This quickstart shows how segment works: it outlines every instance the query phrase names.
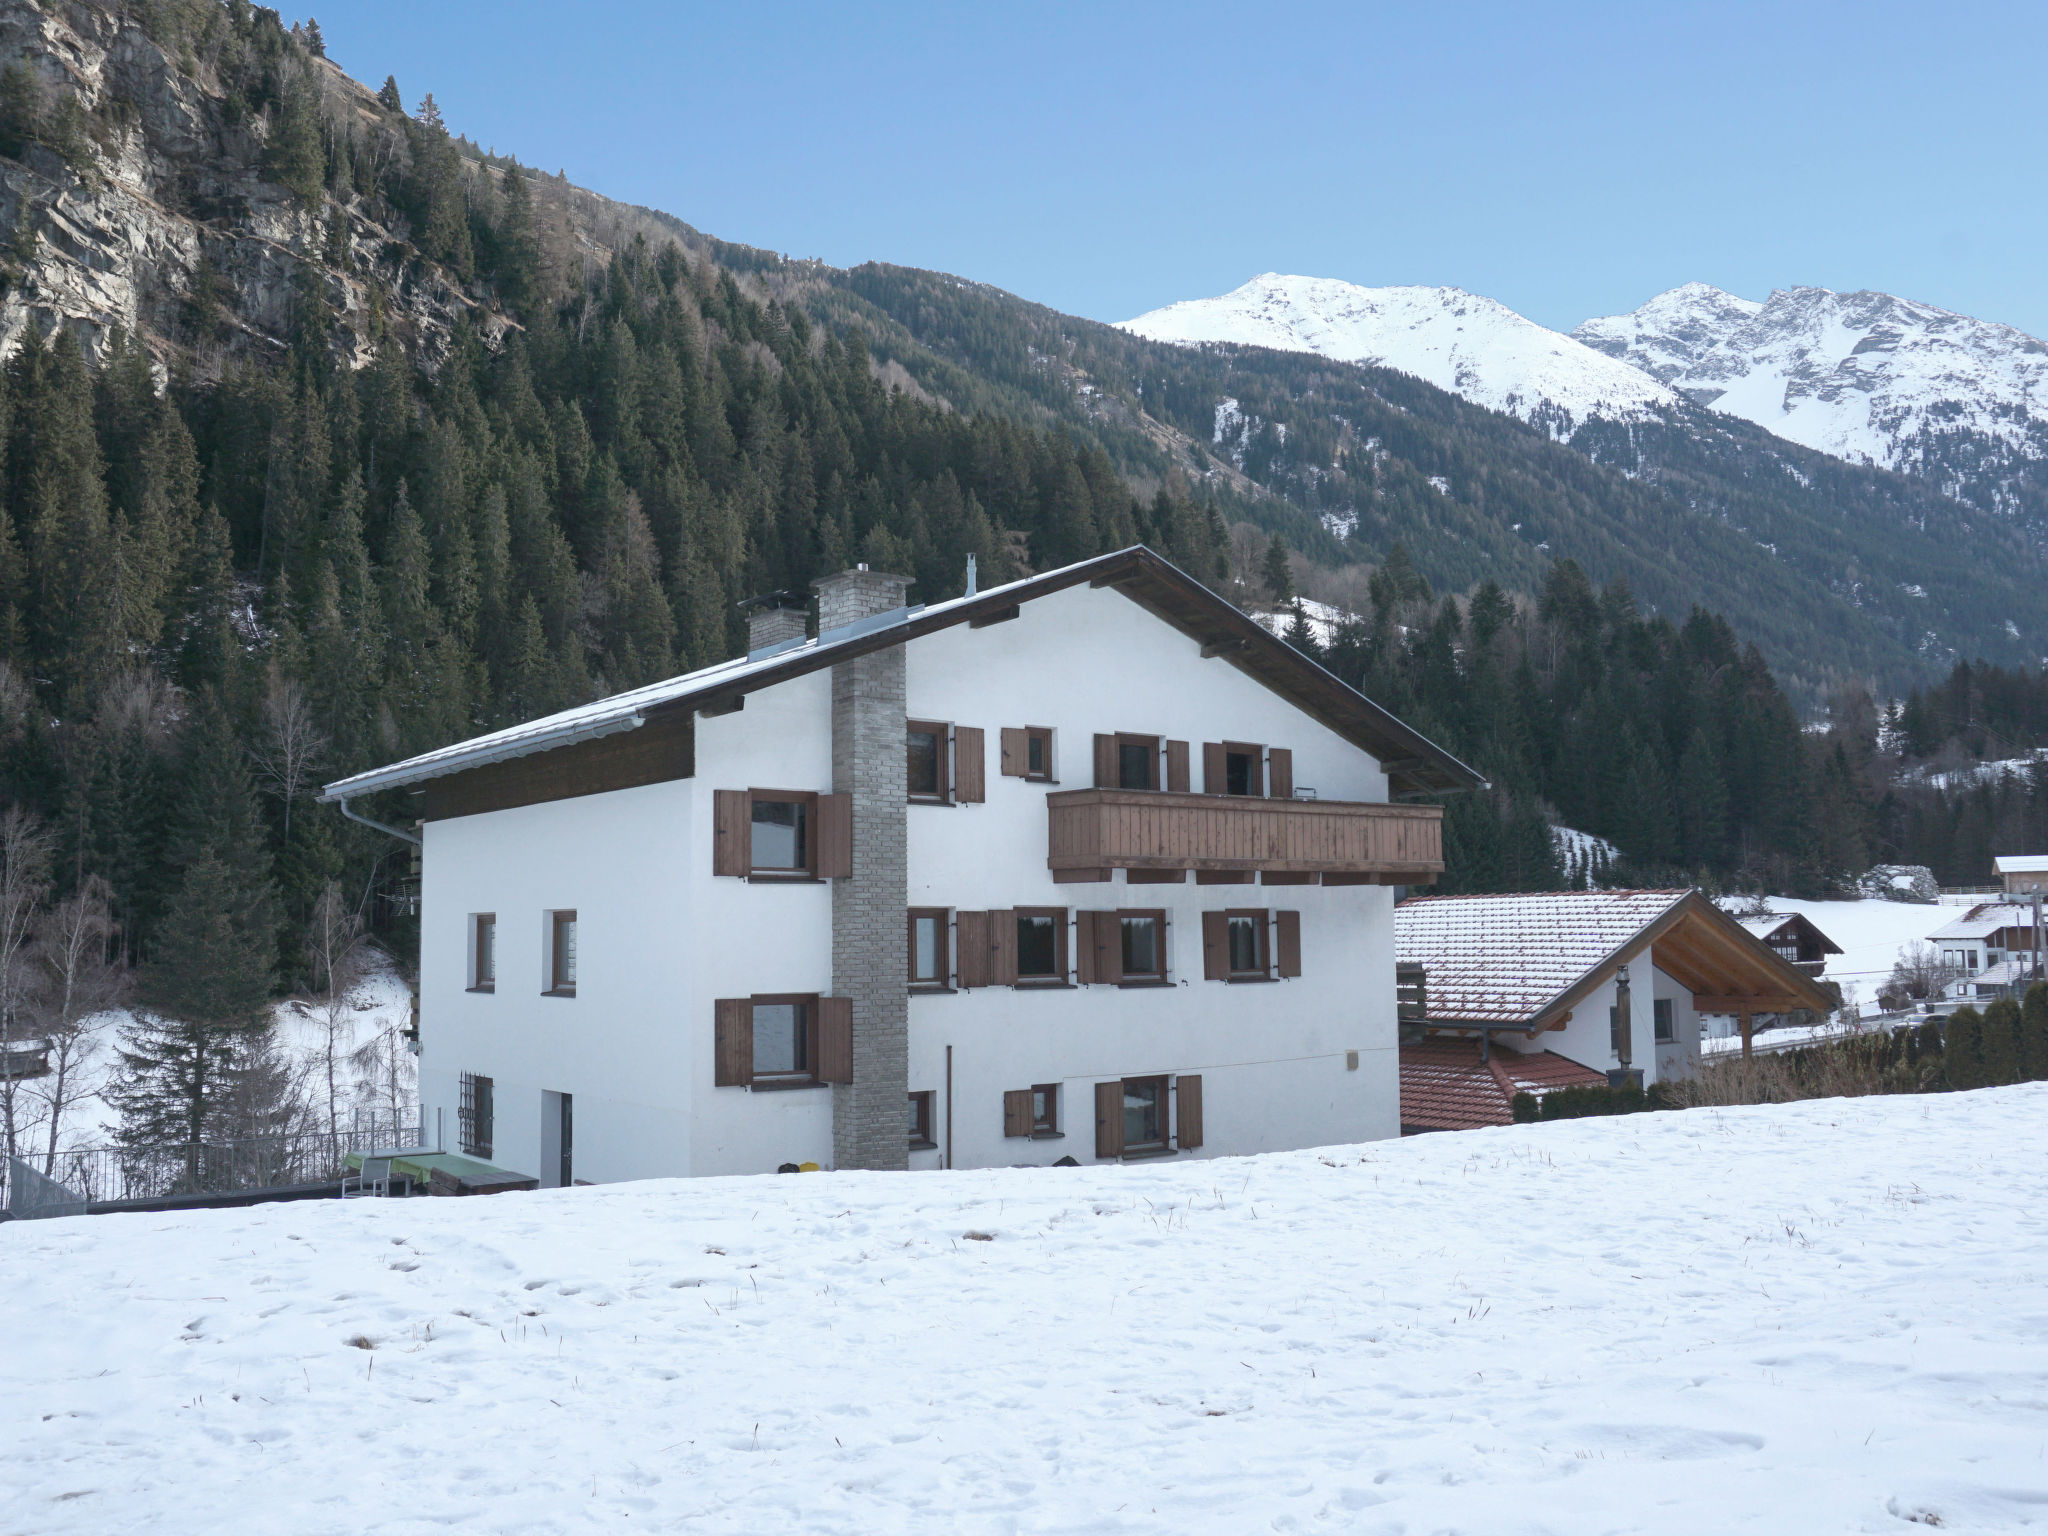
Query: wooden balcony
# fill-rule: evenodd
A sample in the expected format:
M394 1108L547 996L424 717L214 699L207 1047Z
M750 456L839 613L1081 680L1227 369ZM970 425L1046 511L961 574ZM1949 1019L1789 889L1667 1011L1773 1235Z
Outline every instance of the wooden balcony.
M1432 882L1443 869L1440 806L1326 801L1281 800L1124 790L1091 789L1049 793L1049 866L1059 879L1107 879L1110 869L1222 871L1317 877L1330 884L1403 884Z

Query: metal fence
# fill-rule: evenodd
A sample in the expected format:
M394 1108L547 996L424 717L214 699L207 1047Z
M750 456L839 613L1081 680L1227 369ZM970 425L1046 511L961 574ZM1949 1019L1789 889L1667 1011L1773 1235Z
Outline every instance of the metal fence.
M234 1193L339 1180L348 1170L348 1154L415 1143L419 1128L415 1122L378 1116L354 1121L346 1129L139 1147L102 1147L59 1152L47 1177L87 1204L160 1199L176 1195ZM14 1193L11 1180L0 1180L0 1205L12 1206Z

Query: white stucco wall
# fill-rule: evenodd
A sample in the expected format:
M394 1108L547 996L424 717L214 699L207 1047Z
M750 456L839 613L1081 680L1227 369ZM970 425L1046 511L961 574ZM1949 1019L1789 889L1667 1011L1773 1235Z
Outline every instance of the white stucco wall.
M1643 1070L1645 1085L1695 1074L1699 1063L1700 1021L1689 990L1654 964L1654 947L1648 967L1639 960L1631 964L1631 1065ZM1608 1071L1620 1065L1612 1044L1610 1013L1616 1004L1617 988L1612 978L1573 1008L1571 1019L1562 1030L1545 1031L1531 1039L1504 1035L1501 1042L1514 1049L1551 1051L1598 1071ZM1655 1042L1653 999L1669 999L1673 1005L1673 1041L1662 1045Z
M909 1091L933 1090L935 1137L946 1145L946 1049L952 1047L952 1152L956 1167L1093 1158L1093 1083L1112 1076L1202 1074L1206 1157L1399 1134L1390 890L1373 887L1054 884L1046 867L1046 793L1091 785L1093 733L1127 731L1189 741L1194 788L1201 788L1201 743L1229 739L1291 748L1295 783L1328 799L1385 801L1387 781L1370 758L1115 591L1081 587L1026 604L1018 620L976 631L959 625L909 645L908 715L985 729L987 803L960 807L909 806L910 907L1166 908L1170 988L989 989L911 999ZM458 1073L472 1070L495 1080L494 1162L540 1172L543 1092L574 1094L574 1176L594 1181L690 1173L769 1172L783 1162L831 1163L830 1089L764 1092L712 1086L714 1000L766 992L831 992L831 886L750 882L710 874L713 789L831 789L830 676L821 672L748 695L742 712L699 721L693 779L428 824L423 852L421 1093L454 1144ZM1301 912L1303 976L1266 984L1203 981L1199 913L1228 906ZM578 996L541 996L543 912L573 906L580 916ZM1063 1141L1003 1138L1002 1091L1060 1082ZM1059 784L1049 786L1000 775L1000 728L1025 725L1053 727ZM467 992L469 913L498 914L499 986L493 994ZM937 1151L912 1155L912 1166L936 1166Z

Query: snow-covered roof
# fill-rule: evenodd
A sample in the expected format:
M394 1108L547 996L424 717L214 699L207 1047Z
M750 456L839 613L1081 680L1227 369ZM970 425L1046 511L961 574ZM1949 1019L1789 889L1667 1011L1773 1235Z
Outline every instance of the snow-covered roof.
M1929 941L1983 939L2010 927L2031 927L2031 906L2012 903L1985 903L1971 908L1967 914L1930 934Z
M1115 586L1159 617L1205 642L1224 642L1223 657L1376 758L1402 764L1389 772L1400 792L1472 788L1485 783L1480 775L1144 546L1135 546L945 602L899 608L806 639L796 640L439 749L325 785L322 800L341 800L637 728L652 714L732 697L973 619L999 617L1020 603L1087 582Z
M1607 981L1615 967L1654 944L1657 967L1700 995L1770 1006L1829 1011L1834 1004L1813 980L1693 890L1667 889L1573 891L1419 898L1395 907L1396 961L1424 966L1427 1019L1433 1024L1539 1029L1558 1023L1579 1000Z
M1755 937L1766 941L1788 928L1804 930L1825 952L1839 954L1843 950L1803 914L1790 912L1736 915L1736 922Z
M2048 873L2048 854L1997 856L1994 861L1996 870L1999 874L2037 874Z

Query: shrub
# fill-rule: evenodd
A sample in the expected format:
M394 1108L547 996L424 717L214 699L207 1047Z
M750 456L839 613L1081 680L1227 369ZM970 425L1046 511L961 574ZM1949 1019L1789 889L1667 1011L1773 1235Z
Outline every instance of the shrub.
M2021 1080L2020 1048L2021 1013L2019 1005L2007 997L1991 1003L1984 1012L1981 1028L1982 1053L1986 1086L2000 1086Z
M1974 1007L1966 1005L1957 1009L1949 1018L1944 1037L1944 1076L1951 1089L1968 1090L1985 1086L1988 1080L1983 1055L1983 1018Z
M1525 1091L1515 1093L1511 1101L1512 1118L1515 1123L1530 1123L1540 1119L1540 1103L1535 1096Z
M1664 1107L1652 1094L1637 1086L1619 1088L1590 1085L1552 1090L1540 1099L1540 1117L1544 1120L1552 1120L1635 1113Z
M2048 981L2036 981L2027 990L2021 1008L2021 1064L2023 1081L2048 1080Z

